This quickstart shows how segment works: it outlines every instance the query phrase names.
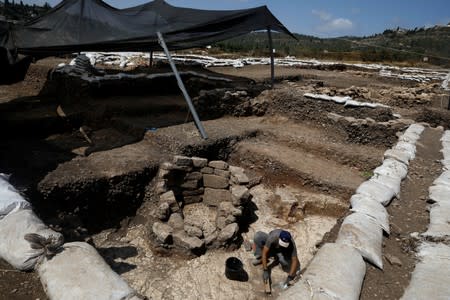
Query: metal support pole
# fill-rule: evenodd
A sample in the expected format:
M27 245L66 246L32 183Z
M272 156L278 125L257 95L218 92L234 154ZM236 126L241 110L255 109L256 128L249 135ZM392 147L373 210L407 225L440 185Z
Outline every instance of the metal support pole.
M169 63L173 71L177 81L179 87L182 92L189 107L191 113L194 119L196 125L203 139L207 139L208 137L202 124L198 116L194 106L188 93L180 76L180 75L172 58L165 42L161 33L157 32L158 39L160 44L164 51L169 61Z
M149 58L149 67L151 68L153 65L153 51L150 51Z
M271 86L273 89L274 85L275 70L274 65L274 53L272 36L270 27L267 28L269 43L270 54L271 68Z

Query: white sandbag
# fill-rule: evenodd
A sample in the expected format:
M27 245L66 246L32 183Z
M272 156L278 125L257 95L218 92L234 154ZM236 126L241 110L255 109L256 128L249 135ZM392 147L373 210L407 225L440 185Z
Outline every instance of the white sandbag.
M448 154L449 159L447 159L441 160L441 164L443 165L443 169L446 170L450 170L450 151L449 149L447 156Z
M77 300L81 299L88 300L119 300L130 299L137 294L117 273L115 273L92 246L86 243L81 242L65 243L61 251L49 260L45 259L38 265L37 270L44 288L50 300Z
M450 187L450 171L444 171L433 183L433 185L441 185Z
M361 213L366 215L374 219L384 231L388 234L390 234L389 216L385 207L381 204L367 195L355 194L350 198L351 206L351 211Z
M357 189L355 194L360 194L369 196L373 199L385 206L387 206L395 195L395 191L394 191L385 185L382 184L377 182L371 181L370 180L362 183Z
M358 250L363 257L370 262L381 269L383 269L382 254L382 230L378 223L372 218L360 213L353 213L345 218L342 224L337 238L335 243L351 246Z
M433 201L439 203L450 203L450 187L449 187L442 185L434 185L429 188L429 198Z
M419 248L419 255L420 259L417 263L414 271L412 275L410 283L401 299L406 300L421 300L425 299L442 300L446 300L450 299L450 247L442 243L438 244L428 243L423 243Z
M444 132L442 138L440 140L443 142L450 142L450 130L448 130Z
M370 179L369 181L377 182L386 186L393 190L396 196L400 195L400 191L401 179L397 177L397 178L384 175L374 174Z
M366 270L366 266L360 254L352 247L336 244L325 244L319 250L304 273L301 281L290 288L280 295L280 299L312 299L316 300L327 299L359 300L361 289Z
M0 222L0 257L17 269L22 270L32 270L40 259L54 251L63 244L63 236L47 227L29 208L8 214Z
M442 203L436 203L431 205L430 212L430 223L426 232L421 235L425 236L438 237L442 237L450 236L450 202Z
M22 195L8 182L9 176L0 173L0 221L4 217L10 213L17 211L21 209L29 208L31 207L30 203L26 201Z
M401 179L404 179L407 175L408 170L406 165L394 159L385 159L382 165L378 167L374 170L374 174L376 174L388 176L393 177L397 177Z
M404 132L408 134L411 133L415 134L419 136L422 134L425 129L426 128L422 125L416 123L411 125L410 125L406 131Z
M414 133L410 133L412 132L406 133L406 132L399 137L399 141L402 141L414 144L419 140L420 137L421 136Z
M399 141L392 149L397 150L402 150L406 152L410 158L408 159L411 160L415 158L416 148L415 144L403 141Z
M448 165L447 162L450 161L450 147L448 148L447 149L446 147L441 150L442 154L443 152L444 162L445 162L444 165Z
M408 152L404 150L392 149L388 149L384 154L384 159L394 159L406 165L409 165L410 157L409 153Z

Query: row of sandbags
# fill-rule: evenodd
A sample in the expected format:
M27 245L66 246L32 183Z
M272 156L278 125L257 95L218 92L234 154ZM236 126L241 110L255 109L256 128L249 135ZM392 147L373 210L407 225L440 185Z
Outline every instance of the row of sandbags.
M118 299L141 299L128 285L122 278L111 269L93 247L86 243L64 243L63 235L54 231L44 224L34 213L29 202L8 182L8 176L0 173L0 258L6 261L18 270L25 271L37 270L45 291L50 299Z
M343 104L344 106L359 107L365 107L372 108L383 107L388 108L389 106L383 104L377 103L366 102L362 102L354 100L349 96L330 96L325 94L321 94L305 93L304 96L308 98L319 100L327 101L331 101L336 103L339 104Z
M419 260L412 275L410 283L403 296L402 299L450 299L450 247L443 243L422 242L418 250ZM421 235L429 239L439 241L450 241L450 131L446 131L441 139L443 148L442 151L444 158L442 162L444 171L433 183L429 189L430 211L430 223L426 232Z
M383 230L389 234L389 217L385 207L389 204L392 199L399 194L401 181L406 177L410 160L414 159L416 150L415 144L425 128L418 124L412 124L399 139L398 143L391 149L385 152L383 164L374 170L374 174L370 179L359 186L356 192L351 198L351 214L345 218L341 226L336 242L332 244L327 244L320 248L303 275L302 279L282 295L282 299L359 299L361 289L366 270L364 259L382 269L382 246Z

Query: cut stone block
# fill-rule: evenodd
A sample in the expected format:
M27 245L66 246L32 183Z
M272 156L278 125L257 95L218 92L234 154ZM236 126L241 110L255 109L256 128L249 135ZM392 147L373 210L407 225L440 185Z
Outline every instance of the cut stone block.
M182 189L191 190L197 190L199 188L200 184L200 180L188 180L190 181L185 181L181 186Z
M203 183L205 188L224 189L228 188L229 184L229 183L228 179L225 178L220 176L208 174L204 174L203 177Z
M185 180L187 181L192 180L201 180L203 178L203 174L200 172L191 172L193 173L189 173L185 176Z
M174 156L174 164L176 164L178 166L192 166L193 164L193 162L191 158L190 157L182 156Z
M215 206L217 207L221 202L225 202L226 201L231 202L231 194L228 190L220 189L205 188L205 192L203 196L203 202L207 205L211 206Z
M164 203L164 202L168 203L171 210L171 212L177 212L181 209L180 208L173 192L174 191L169 191L161 195L160 196L160 203Z
M193 166L197 168L202 168L207 166L208 162L208 160L204 158L194 157L192 157Z
M203 201L203 197L200 195L196 196L186 196L183 198L185 206L186 205L195 203L199 203Z
M214 169L214 174L218 176L225 177L223 178L229 179L230 177L230 173L231 175L230 171L222 170L218 169Z
M208 166L212 168L223 170L227 170L229 166L226 162L222 161L212 161L210 162L209 162Z
M249 200L251 195L250 194L249 190L245 186L239 185L233 185L231 188L232 200L234 205L239 205L248 201Z
M206 174L212 174L214 173L214 169L209 167L205 167L201 169L201 173Z

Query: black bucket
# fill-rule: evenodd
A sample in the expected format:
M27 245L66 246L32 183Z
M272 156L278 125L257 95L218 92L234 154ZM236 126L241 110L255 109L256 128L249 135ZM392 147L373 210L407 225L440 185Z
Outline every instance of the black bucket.
M226 260L225 265L225 275L228 279L237 281L241 281L244 282L249 280L248 275L246 271L244 270L242 261L239 259L235 257L230 257Z

